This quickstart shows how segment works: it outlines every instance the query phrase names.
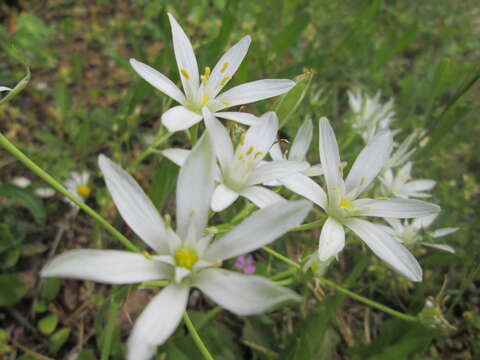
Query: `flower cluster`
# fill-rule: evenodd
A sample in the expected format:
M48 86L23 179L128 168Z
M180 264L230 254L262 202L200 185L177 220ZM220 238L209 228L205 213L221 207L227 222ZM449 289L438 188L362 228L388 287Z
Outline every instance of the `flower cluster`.
M358 119L354 126L367 144L350 167L348 175L344 176L345 163L341 161L336 137L328 120L322 117L319 122L319 164L312 164L307 161L315 124L309 119L304 121L288 151L283 151L278 138L279 124L276 113L268 112L259 117L245 112L223 111L229 108L284 94L295 85L294 81L283 79L259 80L236 86L226 91L221 91L234 75L247 52L251 40L249 36L243 38L223 55L213 69L207 68L200 76L195 55L189 39L173 16L169 14L174 50L183 92L170 80L155 69L134 59L129 60L133 69L149 83L179 103L162 115L162 123L171 132L184 130L203 121L206 130L191 150L175 148L165 149L162 154L181 167L177 181L175 231L162 217L137 182L126 171L103 155L99 155L98 162L109 191L120 214L137 236L150 248L150 252L139 253L115 250L74 250L56 257L43 268L42 276L84 279L113 284L129 284L164 279L169 284L156 295L138 318L128 341L128 359L149 359L154 353L157 346L163 344L177 327L186 308L190 289L195 287L226 309L238 315L260 314L286 302L302 300L295 292L263 277L254 275L255 265L252 255L245 255L266 245L302 224L315 203L325 214L315 260L322 271L338 257L346 244L346 229L351 230L380 258L401 274L413 281L422 281L422 269L407 247L416 242L434 246L421 240L421 230L431 223L441 209L437 205L410 197L426 197L435 183L430 180L410 180L412 136L399 146L392 139L396 132L389 129L394 118L393 99L383 106L379 102L379 93L373 100L358 92L349 94L351 106ZM206 229L210 211L219 212L231 206L240 196L260 208L238 223L228 226L226 233L216 237ZM87 173L73 175L66 183L69 190L85 200L90 194ZM241 136L233 136L218 118L233 120L249 127ZM236 257L235 267L243 273L222 268L223 261ZM284 189L288 189L306 199L292 201L285 199ZM445 235L455 230L441 229L431 234L432 238ZM370 221L364 218L384 218L390 226ZM395 175L392 168L404 165ZM382 197L368 197L378 191ZM446 245L436 246L448 251Z

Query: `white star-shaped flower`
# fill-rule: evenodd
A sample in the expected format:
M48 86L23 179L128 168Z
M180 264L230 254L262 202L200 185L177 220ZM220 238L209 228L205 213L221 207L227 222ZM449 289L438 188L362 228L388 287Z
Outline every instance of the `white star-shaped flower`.
M213 69L206 67L204 74L200 76L196 59L191 42L173 16L169 13L174 51L181 81L183 86L183 93L170 79L151 67L134 59L130 59L130 63L136 72L152 85L181 104L170 109L162 115L162 122L170 132L184 130L201 121L203 117L202 108L206 106L211 112L215 112L217 116L250 125L255 118L248 114L237 112L221 112L221 110L235 106L254 102L279 95L289 91L296 83L287 79L267 79L250 82L236 86L220 94L224 86L231 80L245 56L251 41L250 36L245 36L222 56Z

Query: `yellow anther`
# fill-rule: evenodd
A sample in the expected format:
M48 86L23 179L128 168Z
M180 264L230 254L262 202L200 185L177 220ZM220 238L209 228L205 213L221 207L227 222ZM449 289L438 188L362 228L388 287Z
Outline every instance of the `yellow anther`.
M232 77L228 76L226 76L221 80L220 85L223 86L224 86L228 80Z
M389 200L389 197L383 196L379 197L374 198L377 200Z
M246 153L246 155L250 155L254 150L254 147L252 146L250 146Z
M206 104L209 100L209 98L205 95L204 94L202 102L202 106Z
M230 63L231 62L224 62L223 67L222 65L221 73L224 73L227 69Z
M254 156L254 158L258 158L256 157L261 156L265 153L261 152L256 152Z
M198 256L195 250L192 249L182 248L176 252L174 258L175 256L176 265L180 267L183 267L188 269L192 269L192 268L198 260Z
M76 189L77 194L84 198L88 198L91 193L91 188L86 185L78 185Z
M211 71L210 67L206 66L208 67L205 67L205 70L203 75L201 75L202 82L205 84L208 82L211 72Z
M239 144L240 146L244 146L245 136L245 134L242 134L240 138Z
M182 70L180 71L183 76L187 79L191 78L190 77L190 76L187 70L183 68L184 69L180 69Z
M353 207L352 203L348 200L344 199L342 199L339 204L339 206L345 209L349 210L353 208Z
M152 258L151 254L150 254L146 251L144 251L143 254L144 257L149 260L152 260Z
M239 153L238 155L238 159L241 160L243 159L244 155L243 153Z
M226 106L228 106L230 103L227 101L223 100L219 100L220 103Z

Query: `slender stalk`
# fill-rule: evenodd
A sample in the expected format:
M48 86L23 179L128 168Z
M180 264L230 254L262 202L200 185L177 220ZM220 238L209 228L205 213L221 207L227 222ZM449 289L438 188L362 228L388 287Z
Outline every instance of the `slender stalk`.
M155 152L156 148L165 142L170 137L173 135L173 132L162 133L160 130L155 139L144 151L138 158L133 161L133 163L126 169L129 171L135 170L148 156L154 152Z
M2 98L0 100L0 105L4 104L12 99L22 91L26 86L30 80L31 76L30 68L26 67L27 73L26 75L9 93Z
M101 356L100 360L108 360L111 351L111 347L113 339L113 334L115 329L115 325L117 318L119 307L119 305L116 300L114 295L112 296L107 318L107 322L105 330L105 334L102 346L101 352Z
M320 220L319 220L301 225L301 226L294 228L289 231L293 232L298 231L303 231L317 228L323 225L325 221L324 219Z
M364 303L370 306L392 315L404 320L412 322L418 322L418 317L402 313L382 304L355 293L323 277L320 277L320 280L325 284L335 289L356 300ZM261 248L280 260L281 260L298 269L301 269L301 265L288 258L274 250L265 246Z
M186 325L195 343L199 349L203 356L205 360L214 360L214 359L201 339L192 322L186 311L185 311L183 315L183 318Z
M95 219L98 223L114 236L128 249L135 252L141 251L134 245L122 234L109 223L99 214L85 203L71 193L59 182L36 164L12 143L2 134L0 132L0 144L8 151L42 179L56 190L76 204L89 215Z

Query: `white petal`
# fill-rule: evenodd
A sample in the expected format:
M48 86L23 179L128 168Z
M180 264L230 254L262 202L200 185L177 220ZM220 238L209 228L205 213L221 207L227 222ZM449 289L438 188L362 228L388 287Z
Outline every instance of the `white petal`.
M363 199L352 202L355 208L361 208L361 216L372 216L398 218L416 218L434 214L440 212L440 206L424 201L411 199L395 199L385 200Z
M259 186L252 186L245 189L241 194L252 202L261 209L265 207L285 200L284 198L275 192L266 188Z
M279 143L278 142L274 144L271 146L269 153L272 159L275 161L281 160L285 160L284 156L283 155L282 150Z
M228 107L250 103L276 96L280 95L289 91L296 84L293 81L285 79L267 79L263 80L259 80L239 85L219 95L216 99L220 101L225 101L228 103Z
M406 183L406 187L407 191L411 192L422 191L426 191L431 189L435 186L436 182L433 180L423 179L419 179L421 180L417 180Z
M167 128L169 132L181 131L189 128L202 120L203 116L190 110L185 107L180 105L171 108L161 115L161 120L163 125Z
M185 92L187 99L192 99L198 90L199 84L199 79L198 66L191 42L183 30L172 15L173 14L168 13L172 31L172 37L175 56L180 76Z
M449 235L459 230L459 228L458 228L446 227L448 228L444 228L438 229L429 234L434 238L444 237Z
M320 132L319 141L321 165L324 172L325 179L327 186L329 195L344 191L343 190L344 186L342 175L341 165L338 146L334 132L327 118L321 118L319 123L320 127Z
M302 172L305 175L309 177L314 177L319 176L324 174L323 168L322 168L321 164L316 164L311 166L308 169Z
M154 205L135 180L119 166L103 155L98 156L99 165L104 175L105 181L116 206L123 219L138 236L147 244L159 253L164 253L168 251L168 243L166 239L165 227L162 219Z
M318 184L308 177L302 174L296 174L286 177L282 178L280 182L292 191L310 200L321 207L321 208L326 209L327 203L327 197L323 189Z
M425 246L438 249L444 251L451 253L455 253L455 249L450 246L445 244L435 244L422 242L421 244L424 246Z
M239 194L228 188L224 184L219 184L215 189L212 198L211 205L211 209L216 212L219 212L229 207L239 196Z
M193 230L197 240L201 238L208 220L208 213L214 188L215 166L215 157L212 144L207 132L200 139L190 153L180 171L177 182L176 195L176 211L177 232L180 237L185 240L188 233Z
M9 91L13 90L12 89L8 87L2 86L0 86L0 92Z
M307 118L304 122L299 129L293 142L289 150L288 159L294 161L304 161L307 153L309 149L313 134L313 124L311 120Z
M422 280L422 270L416 259L413 256L401 243L395 240L386 233L382 228L378 227L371 223L360 219L350 218L344 223L348 227L362 239L376 255L410 280L418 282Z
M185 96L180 90L172 81L162 74L153 68L147 65L132 58L130 59L130 63L134 70L145 80L153 86L178 102L178 103L183 104L185 103Z
M128 341L128 351L127 360L150 360L156 351L156 347L164 343L175 330L180 322L183 314L186 308L189 290L189 287L178 284L171 284L165 288L157 295L152 300L143 311L136 321L133 329Z
M338 222L332 218L328 217L322 228L320 237L319 244L318 254L320 261L325 261L332 257L336 256L345 246L345 232L343 226Z
M364 148L356 159L345 181L346 189L349 192L356 188L356 195L358 195L369 186L372 181L378 174L384 166L385 162L389 159L393 144L393 138L389 132L383 132L379 134Z
M252 114L243 112L216 112L214 116L219 117L225 119L230 120L249 126L255 125L259 121L259 117L256 116Z
M191 151L189 150L173 148L171 148L162 151L162 155L163 155L171 161L177 165L181 167L185 163L186 159L190 153Z
M220 239L214 242L206 251L205 258L214 261L227 259L233 257L253 251L271 242L284 234L291 229L300 225L310 210L312 206L308 201L302 200L297 201L286 201L266 207L253 213L241 223Z
M144 255L132 252L113 250L73 250L55 257L42 269L41 276L46 277L56 277L89 280L109 284L128 284L156 280L167 279L171 277L173 268L161 262L151 259L147 259Z
M244 37L228 50L219 60L212 71L207 84L207 90L213 99L218 93L228 82L234 75L246 54L251 42L251 37L248 35Z
M222 169L227 169L229 165L233 159L233 145L229 135L226 129L211 113L205 106L203 109L203 114L206 127L210 135L215 151L217 157L220 163Z
M196 286L200 289L217 303L231 312L237 315L244 316L262 313L270 310L277 305L289 301L300 301L301 299L296 293L289 289L275 284L275 283L259 276L245 275L220 269L208 269L199 273L195 280Z
M281 160L277 161L273 161L257 167L253 170L248 179L247 182L248 185L253 185L274 180L278 180L284 177L306 170L310 165L306 162L301 162L286 160Z
M412 225L417 229L427 228L435 221L439 214L437 213L429 215L423 217L417 218L413 220Z

